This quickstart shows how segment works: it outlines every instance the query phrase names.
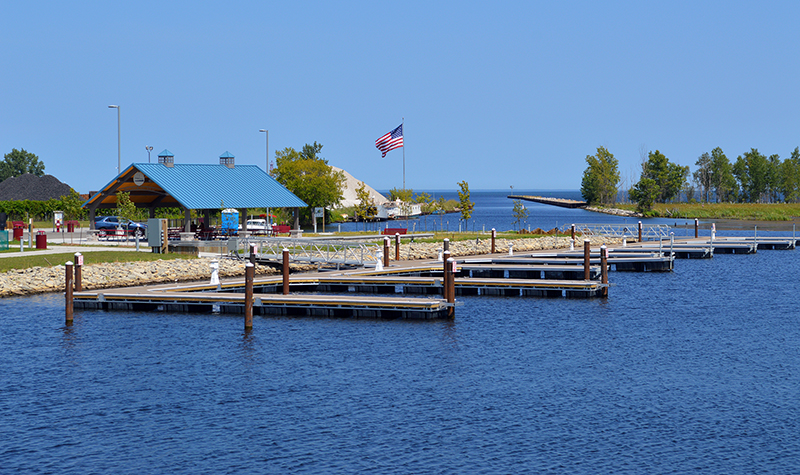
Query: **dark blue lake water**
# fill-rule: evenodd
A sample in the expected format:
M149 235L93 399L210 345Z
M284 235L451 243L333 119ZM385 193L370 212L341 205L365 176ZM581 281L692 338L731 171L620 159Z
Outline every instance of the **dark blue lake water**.
M800 317L797 298L798 251L760 251L755 255L718 255L709 260L678 260L673 273L611 273L610 298L586 300L484 297L462 297L453 322L431 322L255 317L253 332L244 335L241 317L163 313L76 311L74 326L64 327L63 295L1 299L0 370L0 473L799 473L800 469Z
M483 231L488 232L493 228L502 231L517 229L520 224L523 229L539 228L546 230L571 224L586 224L603 223L636 225L640 219L645 224L655 224L682 225L688 222L692 227L690 231L693 235L693 221L651 218L647 219L629 218L600 214L580 209L568 209L526 201L522 202L527 209L528 218L521 223L516 223L513 217L514 201L508 198L509 195L531 195L582 200L580 191L502 190L495 191L471 191L471 200L476 204L471 217L466 223L462 221L460 213L424 216L413 219L371 223L347 223L328 225L326 231L361 231L365 229L373 231L387 227L405 227L416 232L449 230L450 231ZM457 191L433 191L428 193L436 200L442 195L445 199L459 201ZM675 235L681 235L685 232L683 226Z

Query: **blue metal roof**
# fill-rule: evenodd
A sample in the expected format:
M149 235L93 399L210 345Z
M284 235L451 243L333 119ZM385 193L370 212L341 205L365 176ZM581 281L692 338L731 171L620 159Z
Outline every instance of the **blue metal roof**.
M236 158L229 152L227 151L221 155L220 156L219 158Z
M133 163L83 205L104 202L113 190L128 191L141 197L138 202L144 204L152 200L142 194L157 198L165 193L173 198L182 206L189 209L252 208L270 207L277 208L290 207L304 207L308 205L256 165L237 165L232 168L222 164L176 164L169 166L159 163ZM147 179L141 187L135 185L132 178L135 171L140 171ZM152 184L164 191L156 194Z
M166 149L164 150L158 154L158 157L165 157L170 156L174 157L174 155L168 150Z

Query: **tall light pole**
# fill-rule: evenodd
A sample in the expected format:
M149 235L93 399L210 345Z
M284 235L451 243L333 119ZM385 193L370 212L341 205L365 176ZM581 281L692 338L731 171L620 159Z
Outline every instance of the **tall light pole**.
M110 105L107 107L117 109L118 115L118 176L120 172L121 174L121 150L120 127L120 106L118 105Z
M153 149L153 146L145 146L146 151L147 149L148 157L148 162L149 164L151 160L150 158L150 154Z
M266 169L269 174L271 172L271 168L269 162L269 157L268 148L269 150L268 143L268 130L264 129L260 129L259 132L263 132L266 133Z

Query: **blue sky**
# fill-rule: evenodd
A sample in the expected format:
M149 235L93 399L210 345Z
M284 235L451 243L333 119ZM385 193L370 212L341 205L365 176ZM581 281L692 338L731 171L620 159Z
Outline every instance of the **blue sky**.
M269 129L270 159L276 150L316 142L323 144L323 157L379 190L402 186L403 148L390 152L383 160L373 141L405 120L406 186L415 190L452 189L463 179L474 189L578 189L587 156L603 145L618 158L626 187L638 178L641 150L661 150L672 162L693 166L699 155L720 146L732 160L752 148L786 158L800 143L797 118L800 90L798 25L800 2L486 2L98 2L27 2L4 3L0 36L0 152L23 148L40 156L48 172L82 193L100 188L117 174L117 116L110 104L121 105L122 165L147 161L146 145L153 145L152 161L162 149L170 149L178 163L218 163L219 155L229 150L239 163L265 165L265 136L259 129Z

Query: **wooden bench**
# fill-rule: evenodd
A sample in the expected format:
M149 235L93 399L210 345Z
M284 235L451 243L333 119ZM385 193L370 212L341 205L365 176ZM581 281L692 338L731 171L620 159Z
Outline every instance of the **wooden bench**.
M407 228L385 228L382 232L383 235L388 235L393 236L396 234L404 235L407 234Z

